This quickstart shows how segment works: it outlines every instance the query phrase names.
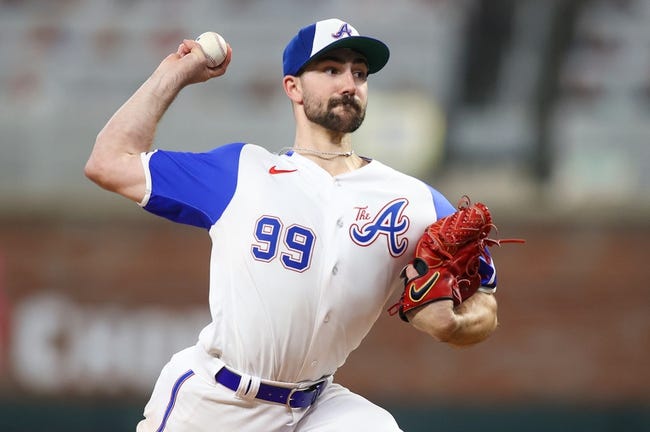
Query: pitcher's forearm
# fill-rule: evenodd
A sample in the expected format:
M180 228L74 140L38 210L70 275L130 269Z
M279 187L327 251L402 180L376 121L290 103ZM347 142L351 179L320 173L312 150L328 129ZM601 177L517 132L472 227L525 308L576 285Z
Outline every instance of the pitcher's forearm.
M146 194L146 178L140 158L140 153L152 150L157 126L164 114L181 90L188 85L203 82L225 74L232 55L232 49L228 45L228 52L225 60L218 67L209 67L205 55L197 42L185 39L179 46L177 52L168 55L160 64L153 73L110 119L97 136L93 149L85 168L85 175L100 186L140 203Z
M478 292L455 308L452 307L452 302L448 300L431 303L408 313L409 321L416 328L430 335L437 340L457 346L471 345L485 340L497 327L497 302L493 295Z
M470 345L483 341L492 334L498 325L497 312L497 303L495 297L491 294L487 294L478 292L456 307L455 312L459 322L458 328L451 336L448 343L459 346Z
M164 114L180 91L181 87L167 79L163 72L155 71L141 86L122 106L110 119L98 135L93 152L107 152L115 156L123 153L133 155L150 150L153 143L157 126Z
M145 193L145 179L140 160L140 153L149 151L153 146L157 126L166 111L185 84L180 81L172 74L168 72L170 63L178 60L178 54L171 54L121 107L117 110L97 136L93 149L85 168L85 175L95 183L106 189L120 194L137 202L141 201Z

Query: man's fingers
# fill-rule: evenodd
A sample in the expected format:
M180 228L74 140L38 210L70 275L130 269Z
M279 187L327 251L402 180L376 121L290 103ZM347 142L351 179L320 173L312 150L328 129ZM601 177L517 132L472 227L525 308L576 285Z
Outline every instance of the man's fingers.
M406 267L405 272L405 274L407 278L407 280L411 280L419 276L419 274L418 272L412 264L410 264Z

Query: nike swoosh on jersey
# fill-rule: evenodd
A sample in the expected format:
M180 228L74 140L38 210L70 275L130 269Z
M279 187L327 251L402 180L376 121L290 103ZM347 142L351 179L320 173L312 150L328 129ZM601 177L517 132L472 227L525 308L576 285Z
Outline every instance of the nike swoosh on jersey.
M413 302L417 302L421 301L436 283L440 275L440 273L436 271L420 288L416 288L415 283L411 283L409 290L409 296Z
M276 168L276 164L269 169L269 174L273 174L272 175L276 174L289 173L297 171L297 169L280 169Z

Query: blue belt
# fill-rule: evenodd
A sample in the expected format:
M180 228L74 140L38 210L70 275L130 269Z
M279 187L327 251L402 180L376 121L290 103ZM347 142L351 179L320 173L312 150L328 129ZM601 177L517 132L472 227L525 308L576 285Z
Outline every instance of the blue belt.
M323 380L305 388L298 387L294 388L281 387L263 383L260 383L259 389L255 397L261 400L287 405L291 408L306 408L313 404L326 386L328 380ZM215 378L217 382L234 391L238 390L241 379L240 375L224 367L216 373Z

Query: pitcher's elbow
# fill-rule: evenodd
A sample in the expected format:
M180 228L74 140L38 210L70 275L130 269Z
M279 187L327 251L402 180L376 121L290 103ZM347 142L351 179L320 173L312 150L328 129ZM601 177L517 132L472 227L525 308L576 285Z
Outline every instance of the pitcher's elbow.
M84 167L84 174L86 178L99 185L105 184L105 176L106 178L105 170L102 165L95 156L91 155Z
M119 170L117 165L108 158L102 157L100 153L93 151L93 152L86 163L84 169L84 173L85 177L102 188L109 190L114 190L114 184L119 176L118 174Z

